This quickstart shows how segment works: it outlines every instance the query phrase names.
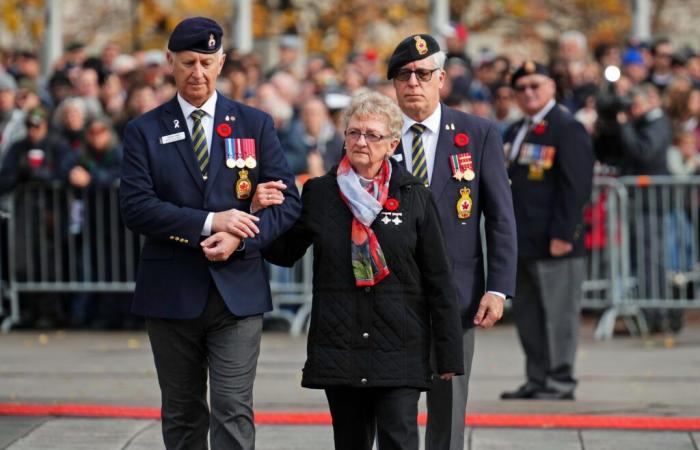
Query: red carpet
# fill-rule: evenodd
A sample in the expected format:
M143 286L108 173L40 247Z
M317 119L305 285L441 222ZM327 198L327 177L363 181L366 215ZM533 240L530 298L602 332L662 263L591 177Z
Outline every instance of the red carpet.
M700 431L700 417L621 416L562 415L483 414L473 413L469 415L466 421L467 425L475 427L559 428L590 429L617 429L691 431ZM112 418L157 419L161 416L158 408L120 406L63 404L59 405L43 405L0 403L0 415L27 416L44 416ZM259 412L255 414L256 424L281 425L331 425L330 415L326 412ZM418 423L425 424L425 414L420 414Z

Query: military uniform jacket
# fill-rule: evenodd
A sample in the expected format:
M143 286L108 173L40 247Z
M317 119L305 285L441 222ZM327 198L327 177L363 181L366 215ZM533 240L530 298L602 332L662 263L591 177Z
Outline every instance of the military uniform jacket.
M260 250L295 223L300 211L300 200L269 115L219 95L214 116L208 180L204 181L198 166L184 116L176 98L128 123L125 129L124 152L120 191L121 211L126 224L130 229L146 237L139 264L132 311L137 314L154 317L183 319L196 317L204 310L212 280L231 312L239 316L245 316L262 313L271 309L271 296ZM245 249L235 252L226 262L210 262L205 258L200 245L202 229L208 212L218 212L234 208L248 212L257 183L281 179L287 186L284 203L258 212L260 233L254 238L245 240ZM250 199L238 199L234 188L242 170L225 166L225 141L215 128L222 123L228 123L232 129L231 138L249 138L254 140L257 163L255 168L247 169L252 186Z
M583 208L590 198L592 186L594 159L591 139L584 127L559 105L555 105L540 123L533 125L526 135L515 159L510 163L508 171L511 181L518 236L518 255L524 259L544 259L550 257L549 247L551 238L557 238L574 244L574 250L567 257L584 255L583 238ZM524 119L515 123L505 133L505 149L507 154Z
M473 327L473 319L481 297L487 290L500 292L508 296L514 296L517 258L516 231L511 194L504 162L501 137L494 123L453 109L441 104L441 121L431 180L430 190L438 208L455 282L457 286L460 313L464 329ZM470 154L475 178L470 181L456 179L453 175L450 160L451 156ZM460 219L457 214L457 204L461 197L461 188L468 188L472 211L467 219ZM484 268L479 218L485 217L485 230L487 257L486 274ZM393 156L403 161L407 158L400 143Z

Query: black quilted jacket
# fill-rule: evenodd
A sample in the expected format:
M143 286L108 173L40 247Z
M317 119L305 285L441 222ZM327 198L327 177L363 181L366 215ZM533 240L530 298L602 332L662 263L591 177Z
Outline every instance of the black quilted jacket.
M400 206L393 211L383 210L372 225L385 256L391 274L373 287L356 287L351 265L350 236L352 214L340 197L334 169L327 175L307 182L302 193L302 214L296 225L265 251L266 258L275 264L290 265L304 254L309 245L313 244L314 256L313 303L307 350L307 360L303 370L302 386L312 388L335 386L371 387L386 386L428 388L432 377L429 361L431 333L435 343L438 373L463 373L461 329L456 296L456 289L452 279L436 207L428 190L392 160L389 198L397 200Z

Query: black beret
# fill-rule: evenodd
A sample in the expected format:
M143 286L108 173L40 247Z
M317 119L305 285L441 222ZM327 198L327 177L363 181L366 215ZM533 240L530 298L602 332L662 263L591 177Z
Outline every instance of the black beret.
M439 45L433 37L427 34L418 34L407 37L399 43L389 60L388 67L387 78L392 79L398 70L405 65L414 61L421 60L440 51Z
M211 54L217 52L221 47L221 38L223 34L222 28L213 20L203 17L193 17L181 21L174 29L170 37L168 44L168 50L175 52L190 50L199 53Z
M550 77L550 75L547 67L543 64L528 60L522 66L518 68L512 76L510 85L514 87L518 79L522 77L534 74L538 74Z

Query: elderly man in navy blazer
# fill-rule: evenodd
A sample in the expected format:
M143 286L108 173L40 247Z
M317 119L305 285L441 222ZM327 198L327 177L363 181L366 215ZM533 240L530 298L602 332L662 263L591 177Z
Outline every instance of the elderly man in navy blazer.
M255 436L252 403L252 392L262 328L262 313L271 310L271 295L259 251L293 224L300 213L299 198L269 115L218 95L214 86L225 59L221 47L222 29L215 21L200 17L184 20L175 27L168 43L168 62L175 78L178 93L171 101L133 120L126 126L120 198L124 220L130 229L145 236L137 277L132 312L145 316L162 395L162 425L165 444L168 449L206 449L209 430L212 449L253 449ZM274 181L290 187L266 195L283 196L285 201L250 215L251 199L258 182ZM211 404L207 403L207 374Z
M445 79L444 64L446 57L433 37L424 33L407 37L396 48L389 61L388 78L393 80L399 105L404 113L402 140L393 157L405 163L407 169L429 186L438 206L459 297L459 306L463 328L465 374L449 381L435 380L427 396L428 416L426 435L426 450L463 449L465 411L469 376L474 348L474 327L490 328L502 316L505 297L514 295L517 254L516 232L512 201L499 132L495 124L450 108L440 103L440 91ZM486 257L487 277L484 271L480 222L485 217Z

